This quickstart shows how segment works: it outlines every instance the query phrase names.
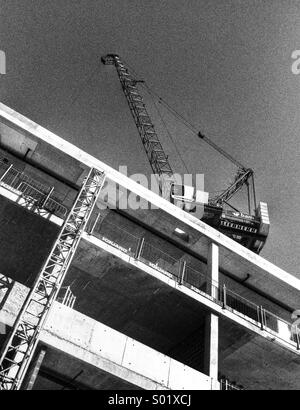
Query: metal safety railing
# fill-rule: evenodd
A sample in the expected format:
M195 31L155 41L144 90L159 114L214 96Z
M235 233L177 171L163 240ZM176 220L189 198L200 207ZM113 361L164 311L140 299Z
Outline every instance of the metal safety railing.
M71 290L70 286L65 286L61 287L58 297L57 296L57 301L62 304L68 307L73 308L76 301L76 297Z
M245 389L243 387L236 384L232 382L230 382L226 379L221 379L220 382L220 390L240 390L244 391Z
M224 285L220 288L220 299L222 302L223 306L227 308L237 312L241 315L251 319L255 322L260 322L260 307L256 304L243 297L229 289Z
M64 219L68 211L67 208L54 198L54 188L50 186L47 186L30 177L23 172L17 169L2 157L0 157L0 185L32 202L37 208L41 208L63 219Z
M229 310L264 330L289 343L300 350L300 330L289 322L260 306L229 289L223 284L220 285L210 280L205 273L199 271L189 266L183 258L176 258L149 243L145 238L136 236L129 232L124 228L107 221L103 219L96 221L90 233L100 238L104 241L132 256L162 273L172 277L181 284L199 293Z
M186 265L184 270L183 272L182 281L185 285L189 287L191 286L196 288L205 293L207 293L214 297L218 294L218 288L217 284L213 283L205 274L196 270L188 265ZM214 291L209 291L212 289Z
M261 314L262 318L261 321L263 329L276 336L286 341L291 342L296 344L298 350L300 350L300 332L298 327L269 311L265 309L261 309L262 313Z
M144 241L141 247L140 251L139 258L152 267L164 273L165 272L179 278L180 274L180 260L175 258L171 256L159 249L151 245L146 241Z
M135 255L137 251L140 238L130 233L121 227L111 222L105 220L100 220L97 218L90 228L93 235L100 238L109 244L119 249L126 253L130 254Z

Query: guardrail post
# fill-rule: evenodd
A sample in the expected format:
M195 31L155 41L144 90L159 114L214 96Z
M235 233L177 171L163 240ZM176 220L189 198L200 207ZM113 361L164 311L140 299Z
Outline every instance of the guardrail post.
M297 347L297 350L300 350L300 339L299 330L297 327L295 335Z
M90 228L91 229L88 229L87 233L90 235L92 235L95 228L98 222L101 215L100 212L99 212L96 217L95 221L94 222Z
M222 304L223 309L226 309L227 302L226 298L227 300L227 291L226 286L227 285L223 284L223 296L222 300L223 298L222 302L223 300L223 306Z
M10 170L13 166L12 163L9 167L0 178L0 182L3 181L4 177L8 174Z
M180 270L179 273L179 284L182 285L184 280L186 269L186 261L184 260L182 261L181 261L179 269Z
M139 239L139 241L135 254L135 259L139 259L141 255L143 248L145 240L143 236L142 238Z
M63 298L62 303L64 305L66 305L66 302L69 294L70 288L69 286L64 289L66 289L65 294Z
M74 294L72 297L71 305L70 303L70 308L73 309L74 307L75 301L76 303L76 297Z
M38 207L43 208L44 208L46 204L53 192L54 191L54 187L51 187L48 193L45 197L45 198L41 200L41 201L38 205Z
M261 326L261 330L264 330L265 324L264 311L263 306L259 306L259 317Z

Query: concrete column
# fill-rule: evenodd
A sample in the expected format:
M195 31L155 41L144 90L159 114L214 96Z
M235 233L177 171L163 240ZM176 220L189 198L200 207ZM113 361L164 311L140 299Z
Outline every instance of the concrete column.
M218 377L218 356L219 334L219 317L212 313L208 313L206 318L205 331L204 372L216 381ZM216 298L218 297L218 291L217 287L219 283L219 248L215 243L211 243L209 247L209 251L207 265L208 270L207 275L211 283L208 284L208 293L212 296Z
M204 373L213 378L217 381L218 375L218 356L219 334L219 317L211 313L208 313L206 319L205 330L205 334L204 367Z
M44 346L40 348L40 349L35 355L30 365L26 375L22 386L22 390L32 390L34 386L36 380L41 366L46 354L47 348Z
M220 285L219 284L219 247L215 243L211 243L209 246L208 256L207 261L207 276L209 279L210 283L208 285L208 290L210 295L214 297L218 297L217 292L216 286Z

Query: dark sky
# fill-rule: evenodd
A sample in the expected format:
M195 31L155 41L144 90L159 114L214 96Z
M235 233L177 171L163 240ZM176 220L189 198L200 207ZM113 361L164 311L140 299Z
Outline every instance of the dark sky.
M134 172L150 173L151 170L113 68L101 65L100 56L107 53L117 53L162 97L193 124L241 162L255 170L258 199L268 202L271 220L271 231L262 255L279 266L300 277L299 226L299 185L300 77L291 72L291 55L293 50L300 49L300 5L299 1L209 0L73 0L0 0L0 49L5 51L7 56L7 74L0 77L0 89L1 101L112 166L127 165L130 174ZM206 190L217 191L226 187L234 176L235 168L199 140L165 111L163 117L190 172L205 173ZM149 109L174 169L179 172L186 171L174 145L163 128L150 98L148 98Z

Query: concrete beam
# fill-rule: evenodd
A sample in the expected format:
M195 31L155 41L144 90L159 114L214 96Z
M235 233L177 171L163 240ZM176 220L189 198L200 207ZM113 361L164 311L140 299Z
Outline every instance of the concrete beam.
M93 236L83 232L82 239L93 245L98 247L119 258L124 262L151 275L155 278L182 293L198 301L205 306L215 314L227 318L245 328L263 337L273 341L278 344L283 346L291 351L296 355L300 355L300 351L296 351L296 343L291 342L290 338L283 334L282 335L269 332L260 328L254 320L241 314L237 314L229 309L224 309L214 301L204 292L194 287L189 288L177 282L170 273L166 272L162 273L142 261L136 259L113 246ZM213 254L212 247L211 249L211 257ZM216 249L214 253L216 255Z
M86 363L93 367L95 372L99 371L107 373L143 389L156 390L211 390L215 382L209 377L125 335L105 325L59 303L55 302L40 338L41 343L60 351L76 360ZM12 290L11 294L0 313L0 319L11 327L26 297L28 289L17 283ZM93 377L85 383L93 387Z
M53 310L41 337L42 341L68 354L116 376L143 389L200 390L210 390L212 383L211 378L160 353L129 337L62 305L56 304Z

